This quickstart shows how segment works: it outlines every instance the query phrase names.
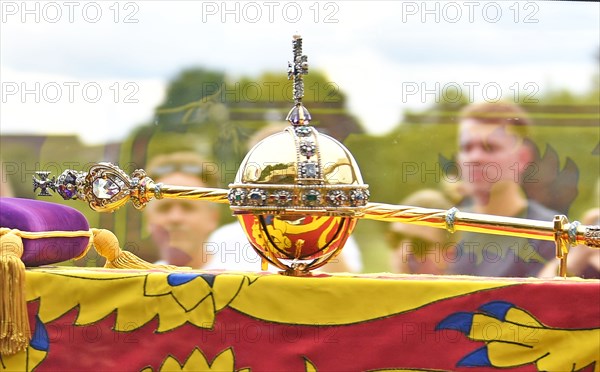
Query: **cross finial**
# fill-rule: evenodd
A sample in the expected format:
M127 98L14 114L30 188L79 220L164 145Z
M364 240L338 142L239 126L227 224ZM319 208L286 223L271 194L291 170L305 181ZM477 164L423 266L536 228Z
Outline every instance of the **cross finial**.
M295 105L289 113L286 119L294 126L303 125L308 125L311 119L310 113L308 111L302 104L302 99L304 95L304 84L302 76L308 74L308 67L307 56L302 54L302 37L299 35L294 35L292 40L293 48L293 61L288 63L288 79L293 80L293 93Z
M40 191L38 196L52 196L47 189L50 189L56 192L55 176L50 180L47 179L51 172L47 171L37 171L35 172L39 179L34 176L32 177L33 183L33 189L34 193L39 187Z
M292 40L293 48L293 62L288 63L288 79L293 79L293 90L294 100L296 104L301 103L302 98L304 95L304 84L302 76L308 74L308 67L307 56L302 54L302 37L299 35L294 35Z

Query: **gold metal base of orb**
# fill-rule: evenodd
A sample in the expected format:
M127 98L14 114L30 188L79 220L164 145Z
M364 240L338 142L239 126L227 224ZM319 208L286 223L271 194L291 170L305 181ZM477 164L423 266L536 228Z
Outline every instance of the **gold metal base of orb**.
M277 272L281 275L287 276L306 277L312 277L313 275L309 268L305 264L301 263L295 267L291 267L286 270L281 271Z

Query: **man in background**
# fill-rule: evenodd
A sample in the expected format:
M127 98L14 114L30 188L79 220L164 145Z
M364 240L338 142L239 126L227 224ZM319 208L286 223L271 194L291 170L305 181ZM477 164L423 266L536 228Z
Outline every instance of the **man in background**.
M209 202L194 200L172 199L151 200L145 209L148 230L154 243L158 248L160 256L160 263L182 266L187 266L197 269L203 268L209 258L204 250L205 244L210 234L217 228L219 220L219 210L216 204ZM210 163L191 152L181 152L164 155L160 155L151 160L146 169L148 174L155 182L160 183L180 186L203 187L214 187L215 183L213 176L204 171L209 168Z
M526 197L521 186L524 173L533 160L533 152L530 144L526 140L531 120L523 109L514 104L506 102L486 103L468 105L461 113L459 127L459 149L458 160L462 175L463 190L471 204L460 210L484 214L552 221L557 213ZM451 265L450 272L456 274L509 277L522 277L537 276L547 262L553 259L555 252L554 242L535 240L506 236L467 232L462 234L462 239L458 247L456 262Z

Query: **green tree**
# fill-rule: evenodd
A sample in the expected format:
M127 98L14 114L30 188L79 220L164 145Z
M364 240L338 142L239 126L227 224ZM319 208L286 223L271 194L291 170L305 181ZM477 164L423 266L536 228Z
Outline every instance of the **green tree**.
M165 102L158 106L155 123L158 125L173 125L180 124L190 119L191 114L196 114L195 121L203 121L205 112L199 108L201 105L207 102L207 98L218 92L224 84L225 78L224 73L203 68L193 68L182 71L168 86ZM185 108L196 109L192 111L185 110Z

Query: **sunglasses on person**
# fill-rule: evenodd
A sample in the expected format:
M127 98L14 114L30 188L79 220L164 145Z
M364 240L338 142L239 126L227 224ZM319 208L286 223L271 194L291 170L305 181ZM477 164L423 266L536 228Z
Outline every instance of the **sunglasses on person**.
M200 164L186 163L174 163L172 164L166 164L153 167L148 170L148 174L154 177L161 177L165 175L178 172L198 176L203 176L203 168Z

